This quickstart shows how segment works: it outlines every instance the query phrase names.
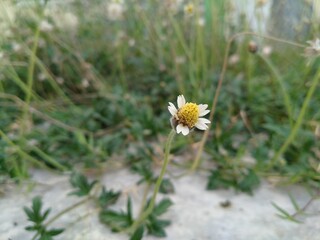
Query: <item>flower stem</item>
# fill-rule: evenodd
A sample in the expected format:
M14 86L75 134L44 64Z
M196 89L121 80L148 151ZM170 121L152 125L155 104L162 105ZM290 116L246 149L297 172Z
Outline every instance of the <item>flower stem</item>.
M152 212L154 207L156 198L163 179L165 173L170 159L169 160L169 155L172 142L176 132L172 129L168 137L165 147L165 151L164 162L159 176L156 182L153 193L152 197L148 206L145 211L142 212L138 218L128 230L129 233L134 233L135 231L144 221Z

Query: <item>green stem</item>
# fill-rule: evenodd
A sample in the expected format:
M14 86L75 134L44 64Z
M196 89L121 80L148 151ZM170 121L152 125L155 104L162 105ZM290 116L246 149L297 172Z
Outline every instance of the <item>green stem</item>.
M149 191L151 186L151 182L148 182L144 191L144 194L143 195L141 207L139 211L139 215L141 215L143 213L144 207L146 203L148 194Z
M55 167L56 168L62 171L66 171L68 169L50 156L44 152L39 148L35 146L34 146L32 147L34 151L48 163Z
M125 74L125 72L123 60L124 60L123 57L122 49L119 45L119 47L117 47L117 61L119 70L120 78L121 83L123 88L126 89L128 89L127 82Z
M48 221L45 225L46 227L48 226L59 218L66 213L71 211L76 208L84 204L90 200L91 198L92 200L92 196L90 196L82 200L77 203L66 208L54 216L49 220Z
M292 128L293 124L293 116L291 106L292 106L290 97L286 90L285 84L284 83L280 74L271 61L267 58L259 54L259 55L263 61L264 60L267 65L270 69L274 75L280 86L284 100L285 105L289 119L291 128Z
M169 160L169 155L172 142L176 132L172 129L169 135L166 143L165 150L164 162L159 176L156 182L152 197L149 204L147 208L138 218L128 230L129 233L134 233L135 231L143 222L152 212L154 207L156 198L165 173L170 159Z
M173 17L172 14L168 13L169 20L174 30L178 40L188 59L190 63L189 73L190 79L191 84L196 87L196 83L195 74L196 71L195 66L194 59L191 51L189 47L188 49L187 43L181 31L177 22Z
M287 150L288 146L292 143L296 136L301 126L304 119L305 114L308 107L311 99L316 88L319 82L320 76L320 70L319 70L313 80L310 88L305 99L299 114L298 118L289 135L286 140L281 147L276 153L273 158L272 158L268 167L268 169L272 168L276 163L281 155Z
M29 161L34 164L46 169L50 170L50 168L43 163L34 158L30 155L25 152L18 146L10 140L10 139L4 132L0 130L0 135L8 144L16 149L18 154L19 154L21 158Z
M23 113L23 118L24 122L27 122L28 121L29 113L28 108L30 104L32 93L34 77L34 71L36 59L36 55L38 47L38 43L40 35L40 29L39 24L36 29L33 46L32 49L30 56L29 64L28 68L27 83L27 88L25 100L26 104ZM26 125L24 123L22 128L21 128L24 133Z

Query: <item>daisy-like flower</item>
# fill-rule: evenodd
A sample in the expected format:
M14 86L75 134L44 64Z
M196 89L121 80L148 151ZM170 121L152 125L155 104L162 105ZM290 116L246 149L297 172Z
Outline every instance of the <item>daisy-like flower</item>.
M178 110L173 103L169 102L168 109L172 116L171 120L171 124L178 134L181 133L184 135L188 135L191 130L195 127L201 130L205 130L209 128L207 124L211 124L209 120L205 118L201 118L210 112L210 110L207 110L208 104L200 104L198 105L194 103L190 102L186 102L186 101L183 95L178 95L177 100Z
M320 54L320 39L318 38L313 41L307 41L308 45L309 44L311 45L305 49L305 55L308 56L315 56Z
M189 15L189 16L193 15L195 8L194 10L194 5L191 3L188 4L184 6L184 10L185 14Z
M107 12L109 19L113 21L120 20L123 18L123 15L125 11L124 1L122 0L114 0L108 4L107 8Z
M307 41L307 43L311 46L306 47L304 52L304 56L308 59L307 64L308 65L316 58L320 56L320 39L318 38L313 41Z

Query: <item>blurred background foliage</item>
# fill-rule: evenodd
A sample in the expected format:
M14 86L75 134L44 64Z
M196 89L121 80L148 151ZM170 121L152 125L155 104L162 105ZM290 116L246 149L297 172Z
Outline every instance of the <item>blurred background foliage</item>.
M161 155L163 138L170 130L169 115L167 108L168 101L174 102L177 95L184 94L188 100L203 103L212 103L222 66L227 42L232 35L244 31L253 31L266 35L287 38L302 44L319 36L319 20L316 3L305 3L305 13L292 14L292 19L305 24L299 29L292 25L288 26L290 34L278 36L279 30L267 16L280 9L273 1L234 1L212 0L195 1L177 0L152 1L144 0L103 0L51 1L3 0L0 4L0 81L0 173L3 179L10 177L16 179L28 178L30 167L38 166L52 171L64 171L76 168L95 168L101 171L119 166L130 167L148 181L153 181L151 167ZM303 54L303 49L274 41L242 35L232 43L228 58L228 66L211 131L205 149L207 159L211 167L205 169L209 176L207 188L233 187L248 192L260 182L258 176L267 176L292 182L305 182L319 187L320 133L320 87L316 88L296 137L272 168L266 168L270 160L290 135L319 67L319 60L315 59L310 64ZM178 137L174 145L174 153L179 155L189 150L185 148L203 136L197 132L186 138ZM193 156L191 151L182 167L188 167L192 162ZM248 45L253 42L258 46L255 53L248 51ZM296 29L297 36L290 35L292 29Z

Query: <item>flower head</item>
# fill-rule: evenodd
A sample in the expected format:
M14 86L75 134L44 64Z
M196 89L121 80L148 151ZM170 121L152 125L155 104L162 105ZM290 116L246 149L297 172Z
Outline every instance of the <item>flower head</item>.
M173 103L169 102L168 109L172 116L171 120L172 126L176 129L177 133L182 133L183 135L187 135L195 127L201 130L206 130L210 121L205 118L201 118L210 112L210 110L206 110L208 106L207 104L200 104L198 105L194 103L190 102L186 102L186 101L183 95L179 95L177 99L178 110Z
M313 41L307 41L308 44L310 44L310 46L306 47L304 52L304 56L309 59L307 64L309 65L312 60L320 56L320 39L318 38Z
M44 32L49 32L53 30L53 25L47 21L45 20L44 20L40 22L40 30Z
M195 8L194 10L194 5L191 3L188 4L184 6L184 10L185 14L189 15L189 16L193 15Z
M308 45L309 44L311 45L305 49L305 55L308 56L312 56L319 55L320 53L320 39L318 38L313 41L307 41Z
M115 0L111 2L110 2L107 7L107 12L109 19L113 21L120 20L123 18L123 15L125 11L124 1L122 0Z

